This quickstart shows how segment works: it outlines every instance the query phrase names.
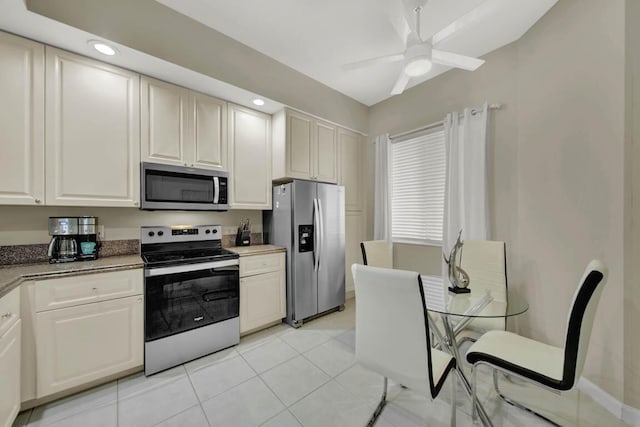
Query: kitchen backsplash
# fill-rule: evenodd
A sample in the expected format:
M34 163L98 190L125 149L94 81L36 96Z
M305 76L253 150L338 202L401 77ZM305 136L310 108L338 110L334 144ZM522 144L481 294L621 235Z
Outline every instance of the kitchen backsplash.
M27 244L25 245L10 245L0 246L0 266L9 265L47 262L48 258L47 254L48 244ZM126 240L107 240L101 242L100 257L116 256L138 254L140 243L139 239L130 239ZM235 246L235 234L224 234L222 238L223 247L231 247ZM262 244L262 233L251 233L251 245Z

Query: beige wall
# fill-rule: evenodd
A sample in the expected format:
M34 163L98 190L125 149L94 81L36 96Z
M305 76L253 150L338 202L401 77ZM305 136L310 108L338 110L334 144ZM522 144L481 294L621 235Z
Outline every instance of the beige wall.
M491 113L490 132L489 178L492 238L507 242L509 283L525 294L530 304L530 310L510 325L522 333L558 346L562 346L568 309L582 271L592 258L602 258L610 268L609 282L603 295L592 337L585 375L619 400L623 398L623 263L624 47L624 1L585 0L581 1L561 0L533 28L518 41L486 56L487 63L475 72L452 71L370 108L369 135L399 131L441 120L447 111L459 111L466 106L476 106L485 101L504 104L504 109ZM401 247L395 253L414 252L406 266L418 270L437 261L425 261L427 257L441 257L440 252L428 247Z
M640 42L640 25L640 1L627 0L625 17L626 43L626 70L625 82L626 86L625 143L625 258L624 323L624 403L635 408L640 408L640 343L637 326L640 322L640 287L637 282L640 275L640 224L640 207L637 202L640 198L640 148L638 144L640 140Z
M219 224L223 225L223 234L232 234L242 218L250 218L253 232L262 232L262 211L234 210L226 212L200 212L156 211L143 211L132 208L102 208L58 207L10 206L0 206L0 245L11 245L45 243L49 241L47 222L49 216L73 216L90 215L99 217L99 223L105 227L105 240L136 239L140 237L140 225L177 225L190 224L194 225Z
M366 131L368 110L366 106L248 47L153 0L26 0L29 10L96 35L201 73L290 106L324 118L359 131Z

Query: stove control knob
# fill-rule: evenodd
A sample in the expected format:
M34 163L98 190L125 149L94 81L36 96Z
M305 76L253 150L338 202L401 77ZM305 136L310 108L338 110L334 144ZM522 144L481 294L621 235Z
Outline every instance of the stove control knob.
M218 231L217 229L213 229L212 231L215 235Z
M209 230L208 228L205 232L206 234L210 234L211 232L210 228Z
M164 232L162 231L158 231L157 234L159 236L163 236Z
M152 237L156 234L152 231L149 231L148 233L149 237Z

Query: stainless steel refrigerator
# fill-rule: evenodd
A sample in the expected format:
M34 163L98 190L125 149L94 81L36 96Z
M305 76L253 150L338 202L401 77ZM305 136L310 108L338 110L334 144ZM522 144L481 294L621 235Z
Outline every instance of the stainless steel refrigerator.
M287 323L295 327L300 327L304 320L324 312L337 308L343 308L345 299L345 226L344 187L336 185L309 181L295 180L295 181L273 187L273 211L264 211L263 220L264 229L267 233L267 241L272 244L285 247L287 251Z

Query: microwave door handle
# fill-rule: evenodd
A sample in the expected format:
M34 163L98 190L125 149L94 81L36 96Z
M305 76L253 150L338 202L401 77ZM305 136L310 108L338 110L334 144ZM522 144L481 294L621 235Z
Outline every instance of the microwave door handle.
M220 188L219 181L219 177L215 176L213 177L214 193L213 202L214 204L218 204L219 202Z

